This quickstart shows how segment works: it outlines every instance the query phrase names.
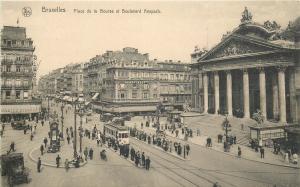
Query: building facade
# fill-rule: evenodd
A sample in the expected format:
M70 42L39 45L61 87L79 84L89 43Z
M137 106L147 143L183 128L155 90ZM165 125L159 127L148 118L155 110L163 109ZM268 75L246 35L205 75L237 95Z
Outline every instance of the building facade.
M40 100L34 98L32 92L33 88L35 79L36 71L36 57L34 54L35 48L32 39L26 36L26 28L22 27L4 26L1 32L1 104L0 108L1 112L1 121L10 121L11 119L18 120L30 117L34 118L33 117L38 114L41 110L41 104Z
M190 67L185 63L179 62L174 62L171 60L166 61L157 63L158 68L157 73L159 74L160 90L160 98L165 106L170 110L176 109L181 110L185 110L185 111L189 110L191 103L191 92L192 90L190 74Z
M182 109L184 105L189 105L191 102L191 96L190 69L187 64L179 62L168 61L162 62L155 60L149 60L149 55L139 53L138 49L127 47L120 51L107 51L102 57L102 70L106 74L102 73L100 98L98 101L94 101L93 105L95 109L106 112L119 113L135 113L154 112L159 103L163 103L170 110L175 108ZM97 72L101 72L99 69Z
M196 50L192 55L193 61L198 61L190 66L193 68L192 77L192 107L201 112L207 113L220 113L248 118L259 110L266 120L278 121L284 124L288 122L292 123L300 121L300 88L299 35L296 35L296 40L290 40L284 35L285 31L281 30L279 25L275 22L266 21L264 24L259 24L252 21L252 16L246 8L242 15L241 24L234 30L230 33L224 36L221 42L207 52L199 51Z
M125 47L122 51L107 51L103 56L105 63L107 64L105 68L106 73L106 77L103 78L103 86L100 101L94 101L93 105L95 109L106 112L119 113L125 113L152 112L156 110L156 107L160 100L159 97L159 79L158 74L152 73L155 67L155 63L149 61L148 54L140 54L136 48Z
M70 64L66 66L63 68L56 69L51 72L48 74L41 77L40 76L38 87L39 92L42 93L49 95L57 95L62 94L66 92L75 96L79 96L78 95L83 93L84 87L84 74L83 72L84 66L83 62L82 64Z

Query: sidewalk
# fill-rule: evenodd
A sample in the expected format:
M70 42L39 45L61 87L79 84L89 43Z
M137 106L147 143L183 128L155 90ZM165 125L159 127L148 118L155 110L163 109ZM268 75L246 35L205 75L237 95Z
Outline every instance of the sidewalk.
M225 134L220 125L224 118L218 116L210 115L204 116L199 116L189 119L189 121L186 120L187 126L190 127L190 123L194 123L192 127L194 133L192 138L188 137L188 142L196 145L206 147L206 139L211 136L212 142L212 147L208 148L232 156L237 157L238 151L238 145L242 151L242 159L244 159L267 164L296 168L300 168L299 162L297 165L290 163L285 162L283 155L280 154L276 155L272 152L274 150L270 148L265 148L265 158L263 159L260 158L260 152L256 152L249 147L245 145L240 144L236 144L231 146L230 152L224 152L223 147L223 143L217 143L217 134ZM247 126L252 123L254 123L249 120L245 121L235 118L229 118L229 120L232 125L232 130L237 136L237 143L239 143L239 139L243 138L243 136L247 136L248 132ZM145 132L148 134L155 134L156 129L152 127L145 127L146 120L141 117L134 117L132 121L126 123L126 126L134 127L135 125L138 130L143 130ZM169 130L165 130L167 136L180 140L184 141L184 137L181 132L181 129L179 129L179 133L177 138L174 131L173 135ZM201 136L196 136L195 124L197 124L196 129L198 126L201 130ZM245 127L243 132L237 124L242 122L243 122ZM165 118L161 118L161 125L167 123ZM144 125L143 129L141 129L141 121Z

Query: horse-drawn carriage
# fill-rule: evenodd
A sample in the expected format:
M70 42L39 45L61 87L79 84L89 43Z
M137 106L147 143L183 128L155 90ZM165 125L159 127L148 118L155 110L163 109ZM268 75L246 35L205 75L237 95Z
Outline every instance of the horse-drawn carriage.
M2 155L1 156L1 175L4 176L6 175L7 177L8 183L11 187L15 184L21 184L26 182L27 184L29 181L29 170L24 165L24 161L23 154L21 153L8 153L10 154Z

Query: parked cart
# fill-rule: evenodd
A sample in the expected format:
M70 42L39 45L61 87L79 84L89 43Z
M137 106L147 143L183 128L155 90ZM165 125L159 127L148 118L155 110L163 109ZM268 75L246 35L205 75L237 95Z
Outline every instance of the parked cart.
M23 153L9 153L11 154L1 155L1 175L3 176L7 176L8 183L11 187L15 184L29 183L29 169L24 166L24 162Z

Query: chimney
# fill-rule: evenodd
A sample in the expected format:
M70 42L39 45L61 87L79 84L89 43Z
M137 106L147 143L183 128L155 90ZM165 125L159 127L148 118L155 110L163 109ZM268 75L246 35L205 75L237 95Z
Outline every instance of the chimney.
M149 55L150 54L146 53L142 55L147 59L148 61L149 59Z
M107 52L107 56L112 56L113 52L114 51L107 51L106 54Z

